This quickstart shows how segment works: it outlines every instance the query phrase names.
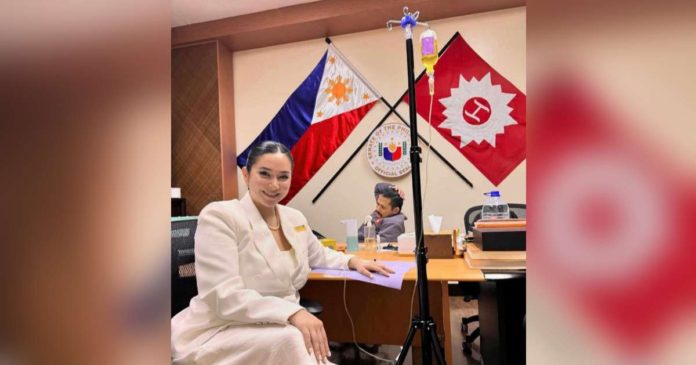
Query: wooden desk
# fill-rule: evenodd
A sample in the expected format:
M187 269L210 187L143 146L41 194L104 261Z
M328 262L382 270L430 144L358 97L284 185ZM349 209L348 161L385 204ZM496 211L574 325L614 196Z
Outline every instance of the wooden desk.
M345 282L346 304L355 326L356 341L360 343L402 345L411 324L412 315L410 311L411 300L414 290L417 269L415 267L405 275L401 291L371 284L311 273L306 285L301 291L301 296L318 301L323 305L325 311L318 317L323 321L329 340L340 342L353 342L350 322L345 312L343 296ZM452 364L452 343L450 331L448 281L470 281L479 282L485 280L481 271L469 268L461 257L451 259L430 259L427 266L431 315L437 324L437 330L445 350L446 361ZM370 260L375 259L387 261L415 261L415 256L400 256L393 252L361 252L356 253L359 257ZM413 303L413 314L419 313L418 298L416 293ZM420 330L414 340L414 348L420 346Z

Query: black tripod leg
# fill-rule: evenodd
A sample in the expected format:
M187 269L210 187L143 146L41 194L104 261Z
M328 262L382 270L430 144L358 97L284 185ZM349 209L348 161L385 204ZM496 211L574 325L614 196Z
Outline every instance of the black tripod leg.
M418 326L416 323L412 323L412 324L407 335L407 337L399 355L396 362L397 365L402 365L404 361L411 346L412 341L415 335L415 331Z
M432 361L430 347L432 343L426 327L428 325L424 323L423 327L421 329L421 334L422 354L421 352L422 358L422 364L432 364Z
M442 348L439 341L438 337L436 333L436 328L434 322L429 326L427 327L427 331L431 338L431 344L437 360L439 365L447 365L442 352Z

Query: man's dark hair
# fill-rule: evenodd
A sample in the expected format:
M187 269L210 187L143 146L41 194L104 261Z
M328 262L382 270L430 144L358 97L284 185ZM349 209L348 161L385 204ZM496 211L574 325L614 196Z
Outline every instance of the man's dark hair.
M390 204L392 208L398 208L401 212L403 204L403 199L399 195L397 191L390 185L388 186L379 186L376 190L374 195L381 195L390 200Z
M272 153L281 153L287 156L290 161L292 167L294 167L294 163L293 158L289 150L286 146L281 143L273 141L264 141L254 146L252 149L251 149L247 158L247 166L246 164L247 171L251 171L251 167L255 164L259 157L265 154Z

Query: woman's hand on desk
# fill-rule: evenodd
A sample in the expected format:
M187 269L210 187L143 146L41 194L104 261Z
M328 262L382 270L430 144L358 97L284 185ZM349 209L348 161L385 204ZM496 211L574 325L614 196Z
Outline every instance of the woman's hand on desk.
M374 261L367 261L360 259L356 257L352 257L348 264L350 269L353 269L366 276L372 278L373 276L371 272L375 272L387 277L389 277L389 273L394 273L394 271L388 267L378 262Z
M288 318L289 323L299 329L303 336L305 344L309 353L314 355L319 363L325 362L330 355L328 341L322 321L304 309L303 309L296 312Z

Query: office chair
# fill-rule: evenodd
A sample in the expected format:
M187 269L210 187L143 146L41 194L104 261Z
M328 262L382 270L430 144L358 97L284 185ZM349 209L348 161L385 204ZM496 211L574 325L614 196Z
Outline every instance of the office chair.
M195 274L195 263L194 240L197 224L197 217L175 217L171 219L171 240L172 246L171 251L171 315L172 317L182 310L189 306L190 300L197 295L197 286ZM317 316L323 311L322 305L318 302L306 299L301 299L300 304L310 313Z
M467 210L464 216L464 220L465 230L468 232L472 231L473 228L476 221L480 220L482 215L482 205L472 207ZM513 203L509 203L510 218L526 218L526 204Z
M479 316L475 315L462 318L461 327L461 331L464 336L464 341L462 344L463 350L466 354L471 353L471 347L476 338L480 335L480 329L476 328L473 332L469 333L468 325L479 320ZM464 223L466 232L472 232L475 222L481 219L482 213L482 205L478 205L470 208L464 213ZM464 301L468 302L478 297L478 285L473 283L466 283L460 282L459 285L464 293ZM512 203L508 203L510 214L510 218L526 218L526 204Z
M171 315L173 316L188 306L191 298L197 295L197 285L195 275L194 238L197 226L197 217L184 217L182 218L172 218L171 226Z

